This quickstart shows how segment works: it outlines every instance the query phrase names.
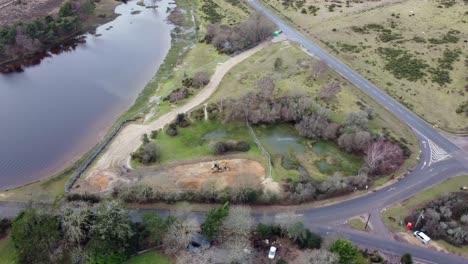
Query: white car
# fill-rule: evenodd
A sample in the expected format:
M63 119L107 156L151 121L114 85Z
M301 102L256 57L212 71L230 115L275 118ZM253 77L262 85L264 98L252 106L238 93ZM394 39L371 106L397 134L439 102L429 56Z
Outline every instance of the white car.
M276 254L277 248L273 246L271 246L268 254L268 258L270 259L274 259Z
M416 237L422 242L427 245L431 239L424 233L420 231L416 231L412 234Z

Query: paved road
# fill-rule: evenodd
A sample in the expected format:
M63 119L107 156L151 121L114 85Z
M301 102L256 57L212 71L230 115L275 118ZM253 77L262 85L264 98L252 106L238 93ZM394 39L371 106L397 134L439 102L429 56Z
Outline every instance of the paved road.
M429 249L392 240L385 231L375 234L369 234L352 230L344 229L336 224L350 217L370 212L374 215L371 221L380 221L378 226L382 229L386 229L381 222L380 211L390 204L400 201L449 178L468 173L468 155L453 144L426 123L347 66L307 39L255 1L249 0L250 4L255 8L261 11L278 25L289 38L298 42L315 55L325 61L332 67L404 121L416 132L422 149L420 164L415 169L399 182L373 193L334 205L319 208L303 210L296 213L303 214L307 226L324 235L335 233L347 237L354 242L363 246L400 254L410 252L415 258L426 263L455 264L467 263L467 259ZM18 213L21 205L17 204L0 204L0 215L9 215L13 216ZM134 215L134 220L138 220L140 214L147 210L141 210ZM196 215L202 220L205 214L199 211ZM262 215L255 215L257 220L266 216ZM167 215L166 211L156 211L163 215ZM273 217L278 213L270 213L266 215Z
M424 263L433 264L437 263L444 264L466 264L467 262L466 258L454 255L427 249L425 248L405 243L387 239L383 237L375 236L367 233L346 229L334 227L327 227L322 225L318 225L314 223L309 223L305 225L312 230L324 236L334 236L343 237L369 249L376 249L382 251L401 255L410 252L415 260ZM141 221L141 215L150 212L155 212L166 218L168 214L168 211L150 210L141 210L133 213L132 216L132 220L136 222ZM205 216L205 212L193 212L193 215L201 224L204 220ZM255 222L263 221L265 218L265 214L254 214Z
M302 35L271 12L255 0L247 0L255 9L260 11L273 21L288 37L290 39L299 43L310 52L325 62L350 81L365 92L370 96L383 105L390 111L408 124L412 128L417 131L426 138L434 142L445 150L450 153L459 150L459 148L435 130L414 114L392 98L383 92L359 74L311 41Z
M302 35L255 0L247 0L253 8L261 12L275 23L290 39L299 43L306 49L317 57L324 61L331 67L402 120L415 131L421 146L420 164L402 180L377 192L371 194L334 205L313 209L304 210L300 213L304 215L306 224L310 226L320 224L315 228L326 233L335 228L330 225L350 217L370 212L374 215L371 219L380 227L386 229L380 218L380 210L393 203L398 202L449 178L468 173L468 155L428 124L346 65ZM391 240L388 236L388 230L380 230L377 237L347 230L343 230L353 242L369 247L377 248L401 254L411 252L415 257L428 263L467 263L466 259Z

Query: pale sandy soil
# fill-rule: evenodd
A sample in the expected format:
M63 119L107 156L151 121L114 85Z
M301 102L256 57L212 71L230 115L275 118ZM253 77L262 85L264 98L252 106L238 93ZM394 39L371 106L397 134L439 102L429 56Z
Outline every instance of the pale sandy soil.
M82 186L91 186L98 187L97 191L102 192L110 191L114 186L124 183L135 183L137 178L131 176L130 169L130 154L135 151L141 144L142 135L151 133L151 131L160 129L173 121L179 113L186 113L197 106L201 104L211 96L215 91L226 73L236 65L270 44L266 42L237 55L222 64L218 65L215 72L211 78L210 83L194 96L194 98L184 105L180 106L165 114L156 120L148 124L131 124L123 128L99 159L80 180L76 184L75 190L80 191L85 191Z

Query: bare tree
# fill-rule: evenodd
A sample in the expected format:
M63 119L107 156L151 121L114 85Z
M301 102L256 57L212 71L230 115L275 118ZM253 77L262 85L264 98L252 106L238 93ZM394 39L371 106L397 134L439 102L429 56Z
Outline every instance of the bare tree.
M334 82L325 85L322 87L319 93L319 97L326 100L330 99L334 97L341 91L341 87L339 83Z
M246 237L231 237L225 241L225 246L228 251L226 262L229 263L241 263L245 264L254 263L254 257L255 253L250 240Z
M186 88L184 87L181 88L177 90L172 93L171 94L169 100L172 103L177 102L184 99L188 96L188 92Z
M184 219L177 219L168 229L163 239L163 244L166 254L174 254L184 249L188 246L192 239L193 234L199 229L199 224L195 217L191 217Z
M245 237L249 237L251 232L252 232L253 228L254 221L251 215L251 211L250 207L244 206L231 206L229 214L224 221L223 226L223 231L224 235L228 237L233 236L239 237L240 236Z
M366 155L365 160L371 172L372 173L385 174L390 173L396 171L400 167L404 160L403 150L396 144L390 143L381 139L376 141L369 145L366 151Z
M90 224L91 211L90 207L87 203L83 202L78 202L76 203L69 203L60 209L59 215L61 222L64 235L68 243L75 247L79 247L88 234L87 234L86 230L89 230L91 223Z
M274 90L275 88L275 84L272 78L268 77L267 77L260 79L257 83L257 85L260 90L260 96L264 99L270 100L273 99Z
M192 84L193 87L198 88L204 86L208 84L210 80L210 76L208 73L204 72L196 72L193 77Z
M97 207L93 208L95 218L94 223L91 227L91 232L96 236L103 240L113 241L115 243L127 243L133 235L134 231L132 230L131 221L130 217L129 212L121 203L114 201L110 201L99 204Z
M318 138L323 136L323 132L328 124L328 110L324 108L318 108L315 112L309 115L304 117L301 122L296 125L296 128L301 136L304 136L310 138Z
M314 64L314 65L312 68L312 75L311 75L313 79L316 79L321 77L327 71L328 67L327 63L321 60Z
M358 130L356 131L348 132L341 135L338 139L338 145L342 148L349 152L356 151L364 151L367 147L370 142L371 142L372 138L371 134L366 131Z
M332 140L336 139L338 130L340 126L339 124L332 122L331 121L325 128L323 132L323 137L326 139Z
M368 127L368 123L369 119L368 118L368 114L365 112L359 111L361 112L351 112L346 115L344 123L345 127L349 129L357 129L355 128L366 130Z
M304 251L302 255L295 259L294 263L301 264L338 264L339 262L339 255L323 249L319 249L317 250L308 250Z

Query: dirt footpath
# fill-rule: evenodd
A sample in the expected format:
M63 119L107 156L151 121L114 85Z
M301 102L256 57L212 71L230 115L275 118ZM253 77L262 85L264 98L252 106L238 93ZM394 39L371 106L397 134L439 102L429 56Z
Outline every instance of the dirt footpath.
M27 22L39 17L43 17L58 12L59 6L66 0L20 0L22 1L14 0L0 0L0 25L10 25L20 21Z
M206 101L215 91L226 73L235 66L270 44L266 42L231 58L217 67L208 85L198 92L187 104L178 107L149 124L131 124L122 129L121 131L110 144L98 160L89 170L87 175L83 175L81 179L76 183L74 189L78 191L96 191L95 188L87 188L86 186L93 187L98 187L98 192L105 192L110 190L118 184L125 183L134 183L137 179L131 176L130 169L130 154L138 149L141 144L141 139L142 135L151 133L151 131L160 129L173 121L179 113L187 113L192 109Z

